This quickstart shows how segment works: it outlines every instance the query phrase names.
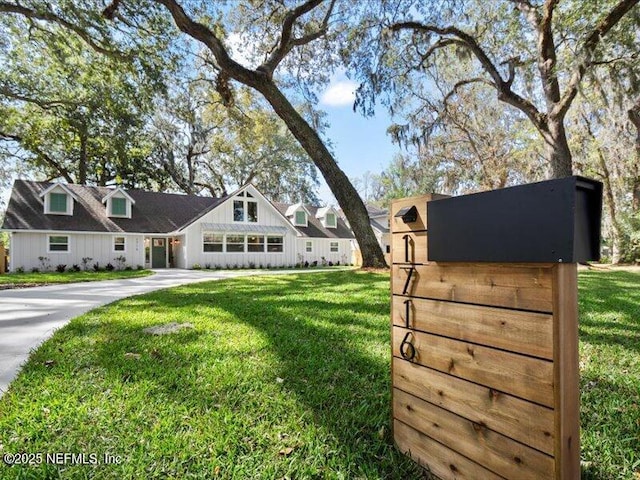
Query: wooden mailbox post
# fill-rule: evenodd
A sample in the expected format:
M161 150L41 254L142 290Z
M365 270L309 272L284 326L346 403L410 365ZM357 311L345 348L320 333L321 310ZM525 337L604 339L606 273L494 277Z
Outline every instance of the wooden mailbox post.
M602 185L576 177L444 200L431 195L394 201L391 209L392 253L392 403L394 436L397 447L441 479L575 480L580 478L578 333L577 306L577 261L597 258ZM533 244L530 236L553 237L552 241L540 240L522 254L514 243L523 235L528 236L524 243ZM589 238L576 241L587 229Z

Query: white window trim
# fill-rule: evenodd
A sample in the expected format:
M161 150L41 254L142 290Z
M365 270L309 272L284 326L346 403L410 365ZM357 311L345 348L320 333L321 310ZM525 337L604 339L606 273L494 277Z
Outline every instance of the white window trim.
M246 197L237 195L239 196L234 197L232 203L232 217L234 223L240 223L249 224L253 225L259 223L260 213L259 202L253 197ZM256 221L251 223L248 219L248 203L256 203ZM234 203L237 201L243 203L243 220L235 220L235 210Z
M131 218L131 201L127 197L123 196L113 196L108 198L106 204L107 212L107 216L111 218ZM126 210L124 215L118 215L112 213L112 198L121 198L125 200Z
M308 215L303 209L299 209L294 212L293 222L295 226L308 227ZM304 214L305 222L303 223L298 223L296 217L299 212L301 212Z
M313 241L309 240L306 240L305 243L305 253L313 253ZM311 250L308 249L308 246L311 246Z
M58 215L73 216L73 199L69 193L65 191L58 191L52 190L45 195L45 214L52 215ZM59 212L51 210L51 206L50 195L53 193L60 194L64 194L66 197L66 208L65 212Z
M118 253L123 254L127 252L127 237L123 235L114 235L112 239L112 243L113 253ZM116 238L123 238L124 240L124 249L122 250L116 250Z
M48 235L47 236L47 253L52 254L67 254L71 252L71 236L69 235L57 234L50 234ZM50 241L51 237L66 237L67 239L67 249L66 251L58 250L51 250L50 247L51 246Z
M247 234L245 233L233 233L229 234L225 234L224 239L224 245L223 247L224 253L235 254L244 254L249 253L247 250ZM228 237L231 236L241 236L241 234L244 238L244 243L243 241L244 250L240 252L232 251L228 251L227 247L228 243ZM234 245L242 245L239 243L231 243ZM221 252L216 252L219 253Z
M284 254L285 250L285 236L283 235L265 235L265 253L272 255L279 254ZM269 246L268 239L271 238L275 238L278 237L282 239L282 243L278 244L282 246L282 251L276 252L270 252L268 249L268 244Z
M256 254L267 253L267 235L263 233L249 233L245 234L246 253L251 254ZM249 251L249 236L259 236L263 237L263 245L262 243L263 249L260 251Z
M337 228L337 214L334 212L327 212L326 216L324 218L325 224L325 228ZM333 224L329 224L328 220L328 216L331 215L333 215L334 220Z
M336 241L332 241L329 245L329 252L332 253L340 253L340 242ZM331 246L335 244L337 246L337 250L333 251Z
M217 254L226 253L226 234L213 232L202 232L201 237L201 249L203 254ZM205 251L204 248L204 236L207 235L222 235L222 250L220 251ZM213 243L208 242L212 245Z

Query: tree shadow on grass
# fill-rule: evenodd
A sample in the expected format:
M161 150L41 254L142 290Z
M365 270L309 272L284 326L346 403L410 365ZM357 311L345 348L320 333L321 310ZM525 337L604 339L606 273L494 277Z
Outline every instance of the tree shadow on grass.
M619 345L634 352L640 352L640 275L630 272L617 271L613 272L589 272L581 274L579 281L580 339L588 343L606 345Z
M330 275L302 275L248 283L246 279L186 286L119 302L133 317L158 313L162 323L173 321L171 314L178 309L192 314L195 329L159 337L143 334L141 326L113 317L114 311L108 307L71 324L35 354L25 375L55 376L58 369L62 379L72 375L97 376L97 389L118 392L105 395L105 401L117 401L130 393L128 388L143 388L149 404L170 403L196 419L217 414L223 422L226 414L239 417L251 413L252 405L268 404L275 409L280 408L267 397L271 388L275 396L281 389L306 411L300 427L322 431L319 440L336 444L327 449L298 444L291 454L282 460L283 472L261 473L262 478L275 478L285 473L300 478L331 478L340 475L350 478L421 478L423 472L393 448L390 436L390 388L389 301L362 301L371 297L372 282L384 281L384 277L368 274L335 273ZM230 434L223 451L209 452L210 456L228 459L222 473L225 478L242 478L230 463L251 460L246 458L247 450L273 448L259 439L245 440L253 425L266 420L254 418L235 434ZM196 446L191 445L174 473L202 467L202 459L194 460ZM320 464L312 475L300 469L308 460L305 455L317 455L323 451L327 458L312 460ZM134 424L141 432L154 427L153 419L140 418ZM326 293L323 300L295 293L316 291ZM16 395L29 392L28 381L16 384ZM253 383L265 381L272 386L256 392ZM262 363L267 363L275 357L273 371L262 371ZM216 316L216 327L212 329L206 322L207 315ZM136 433L120 431L121 436L131 436L132 449ZM236 342L234 331L241 331L242 342ZM225 368L238 371L230 380ZM137 412L122 412L123 416L139 416ZM343 459L334 464L331 457ZM56 363L45 366L50 359Z

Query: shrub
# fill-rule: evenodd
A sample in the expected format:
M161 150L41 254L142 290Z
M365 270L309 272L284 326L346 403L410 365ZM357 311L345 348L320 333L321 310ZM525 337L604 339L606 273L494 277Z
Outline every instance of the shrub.
M129 265L127 265L124 270L127 271L132 271L133 269L133 267Z
M58 264L56 267L56 271L59 273L64 273L66 270L66 265L64 264Z
M309 262L307 261L305 261L303 265L304 267L305 268L309 268Z
M248 268L251 269L255 269L256 267L256 266L255 262L249 262L248 264Z
M33 267L31 270L32 273L39 273L40 271L38 267Z
M48 257L40 256L37 258L39 259L42 271L49 271L51 268L50 260Z
M114 265L113 265L110 263L108 263L105 268L108 271L113 271L115 269Z
M83 257L81 262L83 270L88 270L88 266L93 259L91 258L93 257Z
M116 268L119 270L123 270L125 266L126 262L126 257L122 255L119 256L114 258L114 260L116 263L115 269Z
M312 266L315 267L317 267L318 263L318 261L316 260L312 262Z
M212 269L211 268L211 264L210 263L206 263L205 265L205 269L208 270Z
M93 270L97 272L100 271L100 267L99 262L96 262L93 266Z
M334 266L333 262L331 261L329 261L328 264L329 268L330 267Z
M195 270L201 270L202 268L200 264L196 263L195 262L192 266L192 269Z
M327 266L328 263L325 257L323 257L325 256L321 257L321 262L322 266Z
M15 273L19 273L21 274L25 272L24 266L23 268L22 266L17 268L16 267Z
M71 270L75 272L79 272L81 271L81 267L77 264L74 264L71 268Z
M137 265L137 270L143 270L144 268L144 266L142 265Z

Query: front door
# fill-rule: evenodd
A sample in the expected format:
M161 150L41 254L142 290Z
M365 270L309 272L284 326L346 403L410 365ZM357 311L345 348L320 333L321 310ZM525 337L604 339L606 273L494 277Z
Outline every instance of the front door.
M152 245L151 260L152 268L166 268L167 264L166 263L167 242L165 238L152 238Z

